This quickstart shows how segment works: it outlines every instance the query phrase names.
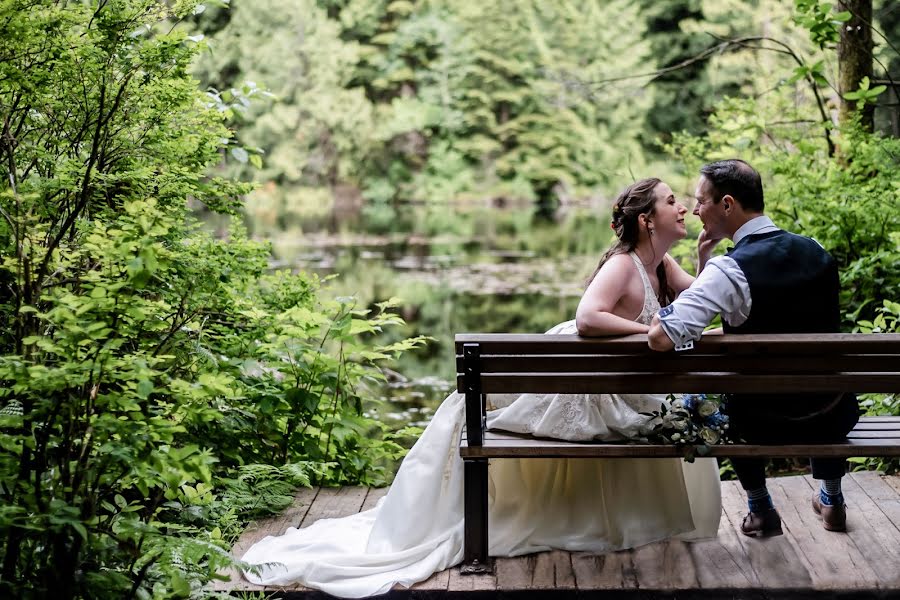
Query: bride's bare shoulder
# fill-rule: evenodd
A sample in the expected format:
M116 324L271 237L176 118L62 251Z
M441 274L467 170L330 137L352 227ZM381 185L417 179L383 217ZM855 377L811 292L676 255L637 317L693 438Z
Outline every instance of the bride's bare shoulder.
M615 294L617 291L620 296L631 283L632 279L640 277L632 260L628 255L623 253L611 256L603 265L592 281L586 292L589 295L601 294L606 296Z
M627 276L630 274L638 274L632 258L627 253L622 253L614 255L608 259L601 270L608 268L608 271L613 272L618 276Z

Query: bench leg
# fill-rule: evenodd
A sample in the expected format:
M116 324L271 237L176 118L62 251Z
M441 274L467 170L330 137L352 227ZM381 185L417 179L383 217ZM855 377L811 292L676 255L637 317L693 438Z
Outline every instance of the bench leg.
M464 557L461 569L461 574L480 574L493 572L493 564L488 555L488 459L471 459L464 461Z

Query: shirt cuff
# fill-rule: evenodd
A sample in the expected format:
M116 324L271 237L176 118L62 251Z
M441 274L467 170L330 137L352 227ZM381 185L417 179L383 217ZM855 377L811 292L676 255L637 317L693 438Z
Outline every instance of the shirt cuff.
M660 324L663 330L674 344L674 351L684 351L693 349L694 345L694 341L691 334L688 330L683 321L675 316L673 305L668 305L660 310L658 314Z

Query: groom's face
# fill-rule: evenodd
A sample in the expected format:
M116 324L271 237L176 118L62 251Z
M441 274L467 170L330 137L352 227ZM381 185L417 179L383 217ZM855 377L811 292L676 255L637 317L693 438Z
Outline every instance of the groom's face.
M725 221L726 215L721 202L714 202L714 195L712 186L705 176L701 176L697 184L695 193L696 203L693 212L694 215L698 216L703 224L708 236L712 239L722 238L726 235Z

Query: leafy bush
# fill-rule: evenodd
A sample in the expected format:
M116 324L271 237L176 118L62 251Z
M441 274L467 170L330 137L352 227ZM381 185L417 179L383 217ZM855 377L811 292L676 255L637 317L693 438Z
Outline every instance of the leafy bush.
M900 332L900 303L885 300L872 320L860 320L854 331L860 331L866 333L895 333ZM865 394L861 396L860 403L867 415L877 416L881 415L900 416L900 394ZM880 470L890 473L900 471L900 461L896 458L855 458L850 460L863 468Z
M176 26L179 19L194 10L196 2L113 0L108 2L37 5L13 0L0 9L0 120L6 124L0 150L0 462L0 596L19 598L156 598L189 596L231 560L226 551L246 515L281 507L295 485L386 482L384 466L403 451L361 412L367 384L381 376L376 364L422 342L417 338L379 347L369 344L374 333L401 323L388 301L371 314L348 299L327 300L316 277L268 270L269 247L249 240L238 224L217 241L191 219L188 200L231 215L249 186L205 175L235 145L213 98L200 92L186 69L200 47Z

